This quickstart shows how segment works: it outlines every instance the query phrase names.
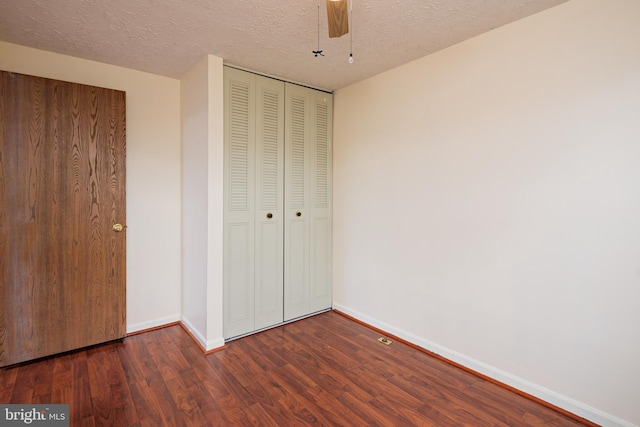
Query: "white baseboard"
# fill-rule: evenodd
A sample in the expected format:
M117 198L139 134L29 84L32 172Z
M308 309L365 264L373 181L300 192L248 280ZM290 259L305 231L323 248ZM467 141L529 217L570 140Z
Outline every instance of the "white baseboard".
M216 339L210 340L207 341L207 345L205 347L206 351L208 351L221 348L225 346L225 340L221 337Z
M209 340L207 340L199 330L190 322L188 318L183 316L180 320L182 323L189 331L192 335L206 351L220 348L224 346L226 341L221 337Z
M190 322L188 318L182 316L180 320L182 324L186 327L191 334L198 342L201 346L202 347L206 349L206 339L200 331Z
M403 330L342 305L334 303L333 308L374 327L380 329L465 367L547 402L558 407L604 427L638 427L631 423L543 387L457 352Z
M127 325L126 332L128 334L148 329L157 328L155 327L161 326L180 321L180 315L175 315L173 316L169 316L158 319L148 322L139 323L130 325Z

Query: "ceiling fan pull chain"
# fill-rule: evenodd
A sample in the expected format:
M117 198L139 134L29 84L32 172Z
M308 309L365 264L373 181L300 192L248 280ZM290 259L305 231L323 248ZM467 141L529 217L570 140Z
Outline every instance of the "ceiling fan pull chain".
M353 0L349 0L349 14L350 42L350 52L348 61L351 65L354 61L352 44L354 27L353 26L353 14L352 10L353 4Z
M318 19L317 26L318 42L318 46L317 50L311 52L313 53L315 57L321 56L325 56L324 55L320 49L320 5L318 1Z

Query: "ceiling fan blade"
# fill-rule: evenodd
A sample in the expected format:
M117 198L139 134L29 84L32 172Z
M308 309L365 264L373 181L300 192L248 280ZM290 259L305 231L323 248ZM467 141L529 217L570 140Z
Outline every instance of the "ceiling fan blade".
M347 0L326 0L328 21L329 38L341 37L349 32Z

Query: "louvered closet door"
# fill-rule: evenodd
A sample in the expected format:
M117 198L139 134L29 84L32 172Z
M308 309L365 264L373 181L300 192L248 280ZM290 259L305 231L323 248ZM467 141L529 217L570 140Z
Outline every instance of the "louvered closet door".
M331 95L291 84L285 84L285 212L284 321L289 320L331 307L331 132L332 102Z
M224 338L231 338L283 322L283 230L284 82L225 67L225 167L224 294Z
M310 190L310 282L310 312L331 308L332 302L332 179L332 95L315 91L310 97L312 118L311 125Z
M255 77L232 69L225 69L224 75L225 131L224 175L225 185L224 208L224 337L232 337L254 330L254 296L255 292L254 279L254 230L255 222L254 213L255 185Z
M256 201L255 224L255 322L254 329L257 330L283 322L283 288L284 230L283 201L284 185L283 181L284 171L284 83L273 79L256 76L257 99L256 104L257 129L256 134Z

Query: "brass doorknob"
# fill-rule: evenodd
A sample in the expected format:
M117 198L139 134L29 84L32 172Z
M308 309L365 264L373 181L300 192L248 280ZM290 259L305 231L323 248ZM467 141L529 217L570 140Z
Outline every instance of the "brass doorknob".
M267 213L266 216L267 219L269 219L273 218L273 214L271 213Z
M125 227L121 224L117 223L112 226L112 230L116 232L121 232L124 228Z

